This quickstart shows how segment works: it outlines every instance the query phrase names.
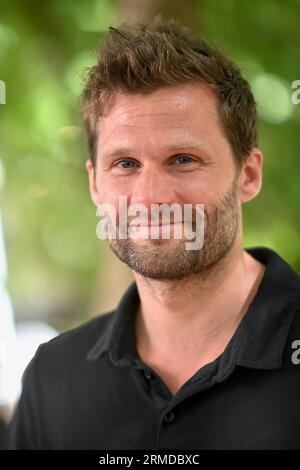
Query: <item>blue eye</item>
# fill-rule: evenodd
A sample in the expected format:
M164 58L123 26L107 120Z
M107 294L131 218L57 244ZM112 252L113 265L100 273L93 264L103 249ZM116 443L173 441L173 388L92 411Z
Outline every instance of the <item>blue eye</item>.
M177 157L177 159L176 160L180 162L181 164L185 164L190 163L194 160L190 157L185 155L184 155Z
M129 160L123 160L117 163L119 164L116 165L120 165L121 163L121 168L128 169L133 168L135 164L133 164L135 163Z

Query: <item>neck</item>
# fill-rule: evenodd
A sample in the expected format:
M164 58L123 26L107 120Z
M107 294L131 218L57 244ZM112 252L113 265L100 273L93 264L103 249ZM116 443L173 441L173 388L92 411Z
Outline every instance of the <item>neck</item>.
M190 358L199 358L200 353L208 350L208 345L226 343L231 337L246 311L256 292L264 272L264 266L243 250L242 245L238 244L233 246L225 258L207 273L200 275L192 275L182 280L170 281L153 280L134 273L141 302L137 313L136 328L138 350L145 356L158 355L162 357L174 357L174 353L181 357L185 354Z

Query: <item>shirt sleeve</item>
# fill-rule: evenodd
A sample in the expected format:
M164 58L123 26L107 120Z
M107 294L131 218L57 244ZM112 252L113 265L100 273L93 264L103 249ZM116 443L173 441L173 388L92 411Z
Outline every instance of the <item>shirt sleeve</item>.
M40 346L35 355L27 367L23 375L22 384L22 392L11 422L9 428L9 448L12 450L35 450L40 449L39 428L39 391L40 385L37 379L37 362L39 353L41 346Z

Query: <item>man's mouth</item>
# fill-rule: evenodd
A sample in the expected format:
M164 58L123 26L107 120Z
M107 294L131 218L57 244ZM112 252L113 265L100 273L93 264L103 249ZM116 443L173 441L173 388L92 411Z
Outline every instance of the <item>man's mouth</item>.
M160 223L154 223L148 222L150 223L144 223L130 224L131 227L155 227L168 226L172 225L183 224L183 223L181 220L180 222L176 222Z

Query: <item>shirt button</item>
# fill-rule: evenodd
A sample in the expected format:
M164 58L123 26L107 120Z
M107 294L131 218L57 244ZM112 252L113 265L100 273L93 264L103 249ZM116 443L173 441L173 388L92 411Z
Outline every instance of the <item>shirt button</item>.
M175 417L175 415L173 411L172 411L168 413L164 416L163 420L164 418L164 422L165 421L169 423L173 421Z
M144 373L145 377L149 380L152 379L152 373L149 371L145 370Z

